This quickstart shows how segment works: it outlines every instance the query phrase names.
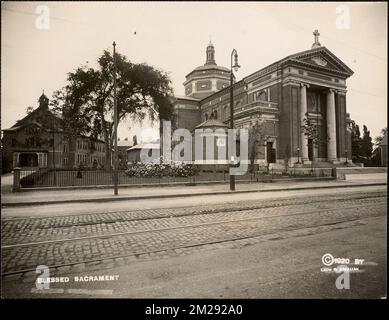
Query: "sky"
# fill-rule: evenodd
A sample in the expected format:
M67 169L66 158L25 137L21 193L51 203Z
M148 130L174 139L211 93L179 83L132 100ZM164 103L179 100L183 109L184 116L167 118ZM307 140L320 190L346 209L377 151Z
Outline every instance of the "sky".
M136 63L144 62L169 73L175 94L184 95L183 83L186 75L196 67L205 63L205 49L211 39L215 47L216 63L221 66L229 66L230 53L234 47L238 51L241 68L236 75L238 80L290 54L310 49L314 39L312 32L317 28L320 33L320 43L331 51L355 72L347 81L347 111L359 126L367 125L372 137L377 136L382 128L387 126L387 4L373 2L359 3L339 2L234 2L25 2L1 2L1 128L8 128L25 115L27 106L37 107L42 90L50 99L53 92L66 84L67 73L86 63L93 65L105 49L112 50L113 40L117 45L116 50ZM155 125L146 120L141 124L128 122L120 124L118 137L131 139L134 134L148 141L158 132ZM339 6L345 6L349 14L348 24L339 29ZM42 20L42 10L40 6L45 6L43 10L48 10L48 19ZM49 21L48 25L41 22Z

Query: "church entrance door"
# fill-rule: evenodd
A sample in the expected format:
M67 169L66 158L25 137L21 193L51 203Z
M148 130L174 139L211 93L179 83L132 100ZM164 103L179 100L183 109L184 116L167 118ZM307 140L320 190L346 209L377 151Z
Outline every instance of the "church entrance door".
M308 157L310 161L313 161L313 144L312 139L308 139Z
M273 142L269 141L266 144L266 154L267 162L270 163L275 163L276 161L276 151L273 147Z

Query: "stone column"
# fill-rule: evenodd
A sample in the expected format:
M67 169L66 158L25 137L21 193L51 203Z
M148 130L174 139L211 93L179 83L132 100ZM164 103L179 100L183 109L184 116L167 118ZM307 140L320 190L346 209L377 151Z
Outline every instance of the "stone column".
M331 162L333 162L337 160L336 142L336 126L335 103L335 94L333 89L329 89L327 93L327 107L327 139L328 137L327 146L327 160Z
M307 87L310 87L306 84L301 84L300 93L300 126L304 125L304 120L307 116ZM300 128L300 135L301 155L301 159L303 163L309 163L308 150L308 139L303 130L301 126Z

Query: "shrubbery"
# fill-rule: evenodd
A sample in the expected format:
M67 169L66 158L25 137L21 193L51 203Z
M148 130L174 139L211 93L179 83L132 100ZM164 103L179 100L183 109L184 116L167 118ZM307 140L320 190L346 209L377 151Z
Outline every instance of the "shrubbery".
M147 164L141 163L137 163L132 165L125 171L126 175L133 177L169 177L173 176L178 177L189 177L197 175L199 171L197 167L193 164L177 163L165 163L148 163Z

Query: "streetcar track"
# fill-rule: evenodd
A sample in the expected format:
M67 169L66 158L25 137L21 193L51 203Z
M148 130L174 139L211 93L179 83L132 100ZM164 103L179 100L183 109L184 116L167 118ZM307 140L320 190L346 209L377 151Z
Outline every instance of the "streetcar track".
M73 224L54 226L37 227L37 229L62 228L77 226L85 226L103 224L111 224L119 222L138 221L153 220L162 219L168 217L182 217L198 215L219 213L222 212L234 212L256 210L277 207L283 207L302 204L300 203L295 204L286 203L284 204L274 204L254 206L239 207L233 208L234 207L228 208L208 209L186 213L179 214L175 214L172 216L154 216L142 218L143 217L135 218L122 218L116 219L106 220L99 222L89 222ZM354 198L351 200L367 199L371 200L375 199L379 199L383 197L378 196L376 197L371 197L367 198L363 197ZM316 201L309 202L311 203L329 202L324 200L318 200ZM343 200L348 201L349 199Z
M164 231L181 229L188 228L194 228L198 227L222 224L232 223L255 220L267 219L280 217L287 216L292 216L307 215L316 213L336 211L339 208L327 208L323 209L318 209L306 211L302 211L294 213L289 213L277 214L266 216L247 218L237 219L233 219L221 221L216 221L203 223L182 225L172 227L151 229L147 230L131 231L122 232L91 236L71 238L50 240L46 241L41 241L7 245L1 246L1 249L8 249L20 247L33 246L47 244L68 242L75 241L81 241L91 239L102 239L116 237L116 236L131 235ZM376 206L378 204L376 203L371 204L350 206L343 209L348 210L357 208L366 207Z
M281 199L277 198L278 203L272 202L272 199L265 199L272 204L249 205L241 207L237 206L233 207L224 207L235 202L229 202L222 204L216 204L221 208L197 210L195 209L191 212L186 212L179 214L168 214L155 216L126 218L119 217L114 219L111 219L89 222L90 221L65 224L61 224L48 226L37 226L33 225L27 226L23 226L17 231L21 231L25 229L32 229L34 226L36 229L63 228L77 226L83 226L114 223L116 222L139 221L157 219L169 217L180 217L205 214L209 213L228 212L251 210L255 210L276 207L282 207L303 204L307 204L306 199L299 199L300 201L291 201L288 199ZM337 201L341 200L343 202L355 200L381 198L386 197L386 192L379 192L372 196L359 196L346 198L342 197L336 197L329 199L314 199L309 201L308 203L316 203L333 201ZM148 209L144 210L140 209L138 210L123 210L107 212L81 214L77 216L105 215L112 214L130 213L135 215L140 212L148 211ZM39 217L2 219L2 227L9 223L15 222L35 220L54 219L50 216L48 217ZM184 207L177 207L173 208L174 211L187 210L195 207L189 206ZM57 218L71 218L75 215L64 215ZM158 209L149 209L150 211L163 210L167 210L167 208L162 208ZM250 200L250 202L258 202L258 200Z
M143 255L149 255L149 254L162 252L171 251L179 249L184 249L216 244L233 242L241 240L244 240L262 237L271 234L271 232L267 233L257 234L247 236L239 237L233 237L226 239L211 241L198 242L193 244L181 246L172 246L163 248L155 249L157 250L139 251L134 253L130 253L105 257L102 257L91 259L78 260L74 262L70 262L58 264L49 265L47 266L50 270L62 267L79 265L80 264L86 264L96 262L100 262L106 260L114 260L120 258L124 258L133 256L137 257ZM343 224L345 224L367 218L356 218L343 221L324 223L320 224L306 228L305 227L289 228L286 232L291 232L303 229L316 229L325 226ZM36 271L36 268L28 268L24 269L12 271L2 272L2 277L7 275L24 274L28 272ZM371 218L376 218L380 216L372 216Z
M76 243L70 246L84 246L97 245L101 240L120 244L119 249L111 252L103 250L95 254L90 254L86 251L82 252L80 256L72 255L68 259L63 256L47 262L47 266L53 269L64 266L72 266L84 263L104 261L134 256L146 255L159 252L203 246L221 243L227 243L247 239L255 238L279 232L309 229L317 229L323 233L321 227L334 225L345 224L366 218L372 218L382 216L379 208L370 214L368 207L386 206L386 192L376 192L369 195L336 196L324 199L320 196L312 199L299 197L293 200L277 198L276 203L269 199L260 199L245 201L241 207L234 202L212 205L216 208L210 209L203 205L204 211L191 206L173 208L174 214L167 212L168 208L137 210L131 211L127 210L99 213L79 214L85 216L121 213L135 213L152 214L147 217L131 217L127 219L120 218L78 223L47 226L50 221L41 226L34 224L25 225L19 229L12 226L13 222L27 221L37 219L55 219L56 217L43 217L8 219L2 220L2 230L5 222L11 224L10 229L37 231L47 229L53 229L100 225L130 221L155 220L201 215L207 218L207 214L227 213L245 211L251 211L270 208L290 207L295 210L300 206L318 203L329 203L330 207L301 211L276 214L272 213L260 216L226 220L223 216L219 217L225 220L203 222L195 224L184 224L159 228L127 231L81 237L19 243L2 246L3 252L12 258L14 254L28 254L29 249L23 249L27 247L36 248L43 245L42 250L36 249L40 254L46 250L63 247L66 249L66 243L72 242ZM293 223L287 222L284 231L277 231L277 227L268 230L263 228L269 223L262 224L261 220L270 219L293 216L308 216L315 213L322 217L320 221L297 226ZM208 237L200 236L193 241L184 237L181 245L180 234L203 234L208 226L209 230L224 228L229 232L223 233L214 237ZM159 237L163 240L156 245L153 241L152 246L142 245L133 247L126 244L132 236L149 238ZM32 261L22 265L10 265L4 269L8 272L2 272L2 275L21 274L36 270L31 267ZM231 227L227 224L243 224L245 229L244 221L258 221L252 223L260 228L254 229L248 225L244 235L240 232L231 232ZM345 211L362 209L361 213L349 213L340 218L332 218L331 212L339 210L339 204ZM357 205L349 206L348 202L356 201L358 204L358 200L363 200ZM178 230L167 237L162 235L171 230ZM24 269L11 270L15 268L28 267ZM29 237L39 236L43 237L45 235L33 235ZM75 217L74 215L59 217ZM228 208L229 204L236 205ZM133 224L130 228L137 228ZM125 227L121 228L125 230L129 228ZM268 201L272 204L264 203ZM49 259L47 255L44 259ZM2 261L8 265L7 261ZM364 217L367 213L368 217Z
M4 248L21 245L30 245L47 243L47 241L37 241L41 238L48 237L50 241L57 242L71 241L73 239L86 239L95 237L110 236L111 233L107 234L108 230L86 230L81 229L85 226L73 225L71 226L64 226L61 228L65 230L71 228L64 234L40 234L32 233L24 235L24 239L35 238L35 241L24 242L17 244L10 244L11 241L5 237L2 239L3 243L7 243L1 248ZM217 215L220 213L234 213L254 211L262 209L265 210L271 208L289 207L292 209L298 209L299 204L292 205L283 203L282 206L272 206L274 205L240 207L234 208L225 208L228 210L212 210L200 211L194 214L173 215L177 218L180 219L187 217L197 217L204 216L206 219L208 214ZM173 216L161 215L154 218L151 217L143 219L129 220L132 221L143 221L147 220L154 223L159 220L163 221L164 219L168 224ZM122 229L123 230L136 228L136 225L122 225L120 224L127 221L123 219L117 219L112 223L117 223L117 229ZM72 237L72 239L62 238L64 237L72 235L71 230L75 230L79 234L86 233L90 235L81 237ZM361 199L370 202L376 199L380 199L378 196L373 198L363 198ZM48 228L41 228L37 227L34 229L29 229L29 231L34 232L44 229L50 229ZM99 225L104 226L107 222L97 222L92 225ZM135 232L128 231L120 234L124 234L137 233ZM341 206L347 204L347 201L342 201ZM330 210L335 209L330 207L326 207L325 210ZM289 209L285 215L292 214ZM316 213L320 209L321 207L315 208ZM15 228L7 232L9 233L12 231L15 232ZM360 203L357 207L360 207L364 203ZM97 235L91 235L97 232ZM58 237L61 239L54 239ZM376 204L377 200L373 203ZM146 230L149 230L146 226ZM17 232L21 232L18 229Z

